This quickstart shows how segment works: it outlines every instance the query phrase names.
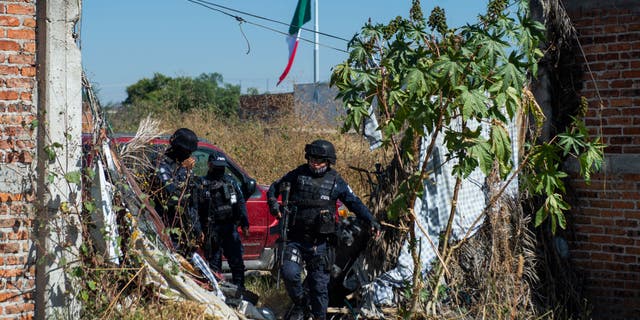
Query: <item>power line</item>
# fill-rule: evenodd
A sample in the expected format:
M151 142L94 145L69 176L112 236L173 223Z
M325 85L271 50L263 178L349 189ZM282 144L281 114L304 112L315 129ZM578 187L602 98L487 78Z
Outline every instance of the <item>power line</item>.
M223 9L253 17L271 22L289 26L289 24L256 15L238 10L233 9L203 0L185 0L187 1L201 6L211 10L219 12L233 18L240 23L247 23L273 32L287 36L289 36L288 32L284 32L268 26L246 20L245 18L230 13L214 7L224 8ZM341 52L348 53L346 50L331 46L320 43L318 45ZM318 34L348 42L349 40L336 36L320 32L317 32ZM315 45L315 41L299 37L300 41L301 40ZM300 29L316 33L315 31L310 29L302 28Z
M288 27L291 24L287 23L257 15L249 13L244 11L238 10L217 4L209 1L203 0L186 0L192 2L197 2L225 9L226 10L238 13L267 21L283 25ZM308 29L301 26L297 26L302 30L308 31L310 32L340 40L347 42L351 41L350 40L337 36L313 30L314 29Z

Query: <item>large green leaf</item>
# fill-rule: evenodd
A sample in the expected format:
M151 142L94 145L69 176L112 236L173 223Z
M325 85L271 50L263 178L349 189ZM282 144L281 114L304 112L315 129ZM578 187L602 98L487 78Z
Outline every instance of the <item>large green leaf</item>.
M488 109L487 108L488 99L482 90L476 89L469 92L465 86L461 86L458 88L462 88L462 92L458 98L458 99L462 100L462 110L463 120L476 119L480 119L484 118L487 114Z
M511 141L508 133L505 127L502 123L496 122L491 126L490 135L491 150L498 161L501 168L509 167L511 159Z
M422 95L423 93L428 91L427 84L423 71L417 68L409 68L407 75L404 80L404 84L409 92L418 95Z
M461 73L461 69L460 65L456 62L451 60L448 56L443 56L433 65L432 69L436 77L439 78L439 83L444 86L455 87L459 80Z
M70 183L72 183L78 185L81 183L81 175L80 171L72 171L74 172L69 172L64 175L65 180Z
M508 62L498 68L497 75L502 78L502 91L507 91L508 87L521 88L523 84L524 80L524 75L520 69L514 63Z
M489 175L491 171L494 161L493 154L491 151L491 146L487 140L481 139L477 139L475 144L472 145L469 149L469 154L478 160L479 166L482 171L485 175Z

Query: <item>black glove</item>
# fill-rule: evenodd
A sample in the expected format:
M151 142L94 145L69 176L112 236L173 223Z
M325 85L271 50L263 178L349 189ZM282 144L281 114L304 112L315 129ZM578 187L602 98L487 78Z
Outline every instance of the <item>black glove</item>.
M280 206L278 202L273 200L269 200L268 203L269 208L271 216L277 217L280 213Z
M371 232L371 233L375 235L377 235L381 230L381 224L374 220L370 222Z

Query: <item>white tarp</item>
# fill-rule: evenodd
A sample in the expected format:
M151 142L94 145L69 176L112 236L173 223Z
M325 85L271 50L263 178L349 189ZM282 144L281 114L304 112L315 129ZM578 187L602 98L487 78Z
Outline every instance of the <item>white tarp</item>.
M443 135L439 134L431 157L428 164L428 171L432 171L425 183L425 191L422 198L417 199L414 207L417 223L426 229L427 235L416 225L415 232L419 242L418 246L423 276L428 272L433 260L436 256L439 236L445 230L451 209L451 205L456 179L452 172L455 162L446 160L447 149L443 142ZM383 317L376 307L397 305L396 290L411 284L413 272L413 260L408 249L408 243L405 242L395 268L384 273L362 288L362 294L365 300L361 309L362 315L368 318ZM473 235L482 223L481 215L488 201L485 182L486 176L477 168L469 177L463 180L459 193L452 231L452 238L460 240L469 230L469 235ZM518 161L517 132L516 125L512 123L508 127L512 143L512 162L517 165ZM430 136L422 140L420 168L426 155L426 150L431 141ZM507 187L506 192L512 194L517 193L517 183L515 178L511 185ZM488 136L488 127L483 127L483 136Z

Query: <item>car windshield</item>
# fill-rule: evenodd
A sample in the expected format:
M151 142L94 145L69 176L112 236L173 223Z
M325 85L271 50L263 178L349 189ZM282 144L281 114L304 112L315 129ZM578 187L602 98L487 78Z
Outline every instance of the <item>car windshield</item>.
M194 168L194 174L201 177L206 175L208 170L208 159L210 154L221 155L228 159L230 158L222 153L211 150L203 149L197 149L192 155L196 160L196 165ZM239 186L243 184L243 180L238 172L227 166L225 172L235 179Z

